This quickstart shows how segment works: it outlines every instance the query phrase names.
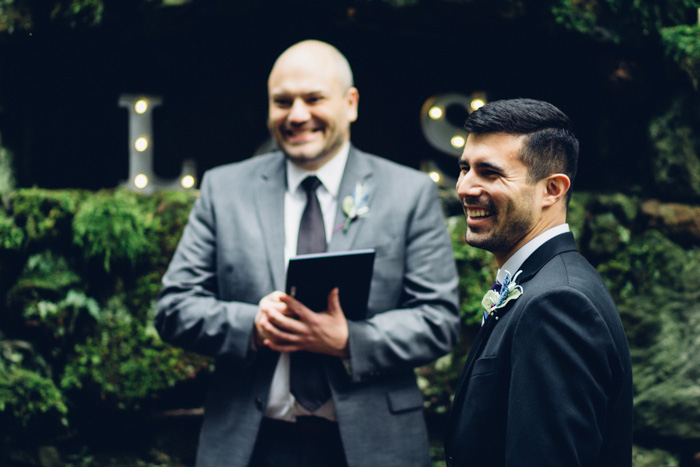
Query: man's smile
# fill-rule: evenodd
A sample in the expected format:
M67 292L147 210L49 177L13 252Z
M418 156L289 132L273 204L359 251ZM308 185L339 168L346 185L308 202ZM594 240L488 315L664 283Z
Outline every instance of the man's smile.
M291 143L303 143L315 139L318 135L322 133L322 129L317 127L318 128L285 128L283 131L284 138Z
M470 218L476 218L474 219L490 217L494 214L491 210L483 208L468 208L467 206L466 210L467 214Z

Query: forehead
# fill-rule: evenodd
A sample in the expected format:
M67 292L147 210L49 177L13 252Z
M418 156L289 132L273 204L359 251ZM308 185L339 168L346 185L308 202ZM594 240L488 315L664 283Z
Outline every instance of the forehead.
M341 92L340 78L331 61L321 56L294 56L276 63L270 75L268 82L268 91L270 95L283 94L296 94L321 93Z
M480 162L497 163L501 165L516 164L522 164L520 157L520 152L526 135L515 135L504 133L497 133L475 134L468 134L468 136L460 162L471 164Z

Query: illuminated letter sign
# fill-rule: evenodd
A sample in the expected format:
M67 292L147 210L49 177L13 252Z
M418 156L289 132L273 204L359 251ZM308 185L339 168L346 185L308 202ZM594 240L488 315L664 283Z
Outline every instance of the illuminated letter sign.
M184 160L180 176L173 180L163 180L156 176L153 169L152 110L162 103L162 99L156 96L134 95L122 95L119 100L119 106L128 108L129 114L129 180L123 184L129 189L145 193L152 193L158 190L186 190L194 188L196 181L196 166L194 160Z
M421 125L423 133L429 143L435 148L443 152L457 157L461 155L468 134L461 124L457 126L454 122L450 122L447 115L451 108L456 107L467 115L484 104L487 100L483 92L473 93L470 97L460 94L447 94L435 96L427 99L422 108L421 115Z

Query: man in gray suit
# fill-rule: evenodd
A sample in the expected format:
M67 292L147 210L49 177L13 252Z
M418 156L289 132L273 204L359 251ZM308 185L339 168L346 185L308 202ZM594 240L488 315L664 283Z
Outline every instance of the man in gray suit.
M357 119L358 94L348 62L333 46L317 41L304 41L289 48L276 60L268 81L270 132L282 150L207 171L202 181L201 192L165 277L155 324L164 341L217 358L209 389L197 458L198 466L283 466L306 465L333 466L426 466L430 464L422 398L412 370L450 351L458 339L457 279L452 252L435 186L424 174L359 151L350 144L350 124ZM374 248L376 253L366 320L347 321L336 289L329 294L326 310L311 310L280 290L284 290L286 262L298 252L356 250ZM304 373L313 367L318 370L315 376Z

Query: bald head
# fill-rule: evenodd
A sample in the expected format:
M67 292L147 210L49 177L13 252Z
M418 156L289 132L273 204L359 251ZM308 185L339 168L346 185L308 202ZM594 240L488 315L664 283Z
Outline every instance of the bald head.
M295 44L284 51L274 63L268 84L281 73L287 73L291 70L302 68L307 69L314 69L323 74L332 74L343 92L354 86L352 70L345 56L333 46L324 42L316 40L306 40Z
M353 84L352 72L346 59L335 47L319 41L309 40L295 44L284 52L275 62L268 81L269 107L268 124L271 134L287 157L297 166L310 171L317 170L338 154L343 147L349 143L351 123L356 120L359 95Z

